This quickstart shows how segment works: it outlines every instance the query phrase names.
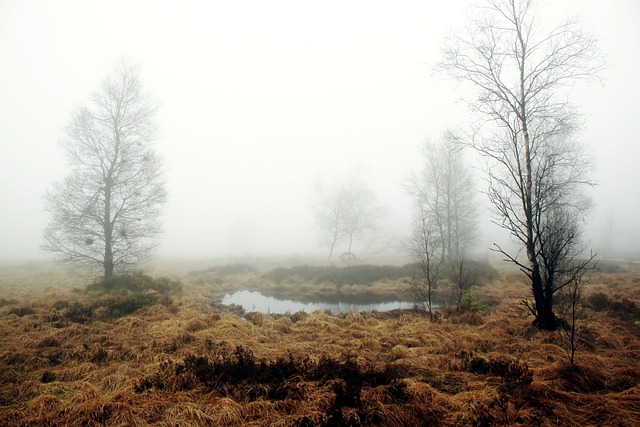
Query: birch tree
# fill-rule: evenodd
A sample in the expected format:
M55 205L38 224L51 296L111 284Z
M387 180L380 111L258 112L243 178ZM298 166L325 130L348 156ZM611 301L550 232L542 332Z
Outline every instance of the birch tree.
M150 259L157 244L161 231L159 216L166 197L161 158L154 151L152 145L157 129L154 120L156 108L144 91L137 69L122 59L102 84L101 89L93 94L91 106L81 106L76 109L66 129L62 145L67 155L70 169L65 179L53 185L45 197L46 208L51 215L51 220L44 233L43 249L54 254L59 261L76 263L91 270L100 269L106 279L118 271Z
M447 262L460 259L471 247L477 236L477 220L479 208L475 200L476 192L473 177L468 166L465 162L461 149L455 143L452 137L447 134L444 138L436 143L426 142L423 148L423 165L421 170L412 174L404 187L413 198L417 207L425 211L430 223L439 239L440 259Z
M428 312L431 321L434 321L434 310L432 298L433 293L440 279L442 263L442 258L440 257L442 241L436 228L432 216L424 204L418 204L412 227L410 236L408 240L408 251L417 268L417 274L410 283L411 292L415 302L424 310Z
M465 31L458 31L446 41L438 69L471 86L475 95L467 101L479 122L466 143L477 150L487 161L488 194L496 213L496 224L509 232L521 249L514 252L503 249L504 245L496 244L494 249L520 268L529 279L533 301L522 301L535 316L534 324L542 329L553 330L559 325L553 309L554 294L569 282L564 275L574 275L588 266L588 262L575 262L582 247L579 232L588 206L583 196L585 187L592 185L588 160L582 147L574 138L580 126L580 117L575 108L568 100L568 88L578 81L596 78L604 66L598 50L596 38L580 30L577 20L569 20L545 32L536 16L535 2L531 0L489 0L484 3ZM571 225L569 233L563 223Z

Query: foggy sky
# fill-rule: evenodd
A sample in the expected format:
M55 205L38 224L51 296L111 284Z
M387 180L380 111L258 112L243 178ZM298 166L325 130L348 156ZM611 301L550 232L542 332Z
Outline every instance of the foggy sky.
M159 256L287 255L320 252L313 223L312 192L315 181L328 183L358 167L383 204L390 209L385 225L387 235L408 233L412 207L400 184L419 163L420 147L426 139L436 140L447 127L465 126L470 113L460 101L464 89L430 70L438 60L445 31L463 24L471 1L461 0L436 3L421 1L232 1L225 2L91 1L5 1L0 2L0 259L23 259L47 256L40 251L41 234L48 221L42 197L46 189L66 174L66 159L58 143L76 105L87 102L119 57L125 56L139 66L144 86L161 105L158 120L161 133L154 147L166 162L169 199L163 218L165 231ZM580 13L586 29L600 35L600 45L608 63L604 84L576 85L572 98L584 114L585 130L580 136L595 159L598 188L592 193L596 206L587 225L593 248L602 253L640 252L638 217L640 209L640 141L637 135L640 61L640 5L633 0L543 2L542 15L562 18ZM510 239L486 226L479 246Z

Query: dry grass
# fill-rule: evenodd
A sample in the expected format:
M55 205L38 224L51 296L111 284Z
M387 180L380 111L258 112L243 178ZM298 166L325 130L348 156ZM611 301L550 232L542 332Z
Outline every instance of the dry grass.
M15 426L273 426L368 425L397 426L426 425L540 425L545 426L640 425L640 325L605 312L588 310L574 368L569 365L561 333L536 332L518 301L526 290L515 277L505 277L480 290L501 300L490 312L470 315L447 311L432 325L425 316L410 312L391 314L351 313L338 318L321 312L275 317L257 313L245 318L212 309L205 298L210 289L185 275L183 291L173 309L160 305L143 308L132 315L111 321L94 321L84 324L62 321L55 307L57 301L85 301L81 282L59 268L29 266L18 269L2 268L0 282L0 425ZM229 361L233 369L238 346L252 353L256 363L283 360L299 365L307 359L307 371L279 379L271 371L237 381L232 378L206 376L207 371L177 368L195 357ZM640 272L590 275L585 294L603 292L613 300L625 298L640 304ZM339 375L308 368L331 362ZM389 372L388 377L374 381L362 373ZM221 289L228 285L214 284Z

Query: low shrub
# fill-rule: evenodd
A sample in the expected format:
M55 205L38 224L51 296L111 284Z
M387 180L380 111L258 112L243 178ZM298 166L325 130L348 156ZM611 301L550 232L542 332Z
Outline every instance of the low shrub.
M370 366L363 366L358 363L355 355L347 354L334 358L326 355L315 361L308 357L295 358L292 354L269 361L256 359L252 351L238 345L233 352L229 352L223 344L210 347L215 350L212 356L187 355L180 364L169 361L162 362L159 372L138 382L134 389L137 394L153 388L172 392L190 390L203 387L208 391L216 391L225 397L230 397L240 401L254 401L259 399L278 400L301 400L305 398L303 381L316 381L331 387L336 395L334 406L359 408L361 403L361 392L364 387L376 387L382 385L393 385L392 393L403 393L398 382L406 372L396 365L390 365L382 369L376 369Z
M501 377L510 387L521 385L528 385L532 383L533 379L533 373L525 362L505 357L499 358L489 358L488 365L489 372L493 375Z
M144 293L131 293L129 294L112 297L101 301L98 307L104 307L105 311L103 317L110 319L114 319L133 314L138 310L144 307L154 305L159 302L159 298L155 295Z
M85 293L89 295L90 303L59 301L55 302L53 308L58 311L54 320L62 318L75 323L86 323L96 320L110 321L133 314L142 308L159 304L169 307L173 305L172 295L181 290L181 283L165 278L153 278L139 272L135 272L98 280L87 286Z
M86 306L76 301L68 306L68 308L63 313L63 317L74 323L87 323L93 319L94 311L94 307L90 306Z
M50 383L56 380L56 376L52 372L47 370L41 376L41 383Z
M24 307L19 307L11 309L8 314L14 314L19 317L22 317L33 314L35 312L33 308L26 306L22 306Z
M481 357L473 357L468 363L468 369L470 373L479 374L485 374L489 373L489 363L485 358Z
M70 302L66 300L58 300L53 304L52 308L56 310L61 310L69 307L70 306Z
M486 301L477 295L475 288L472 288L467 290L462 294L461 303L459 308L464 311L478 312L482 312L488 309L489 305Z
M506 384L511 386L522 385L528 385L532 383L533 379L533 373L530 369L527 364L518 360L505 357L491 358L487 359L477 356L475 357L469 357L467 367L468 371L475 374L490 374L502 378Z
M627 298L623 298L614 300L607 295L601 292L590 294L586 299L586 306L597 312L607 311L612 316L625 321L636 321L640 320L640 307L633 301Z
M140 292L149 291L155 291L161 294L166 294L182 290L180 282L171 280L165 277L156 278L146 275L141 272L132 272L128 273L115 275L107 278L102 278L87 286L86 291L92 291L105 292L110 293L118 291Z
M0 307L5 307L3 306L14 304L17 302L15 299L7 299L3 297L1 298L0 299Z
M586 301L588 306L593 310L598 312L607 310L611 307L612 302L608 295L602 292L598 292L588 296Z

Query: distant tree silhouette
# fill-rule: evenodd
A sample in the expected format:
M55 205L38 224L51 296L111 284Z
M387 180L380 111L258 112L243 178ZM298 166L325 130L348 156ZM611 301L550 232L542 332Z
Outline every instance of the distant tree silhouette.
M329 247L328 261L331 262L335 249L339 242L345 241L348 249L341 254L341 259L350 262L356 258L354 251L354 245L357 241L365 239L374 234L378 227L378 222L384 213L384 208L378 204L377 199L373 191L358 177L351 175L341 182L327 188L319 184L316 188L315 215L316 225L320 234L322 243Z

